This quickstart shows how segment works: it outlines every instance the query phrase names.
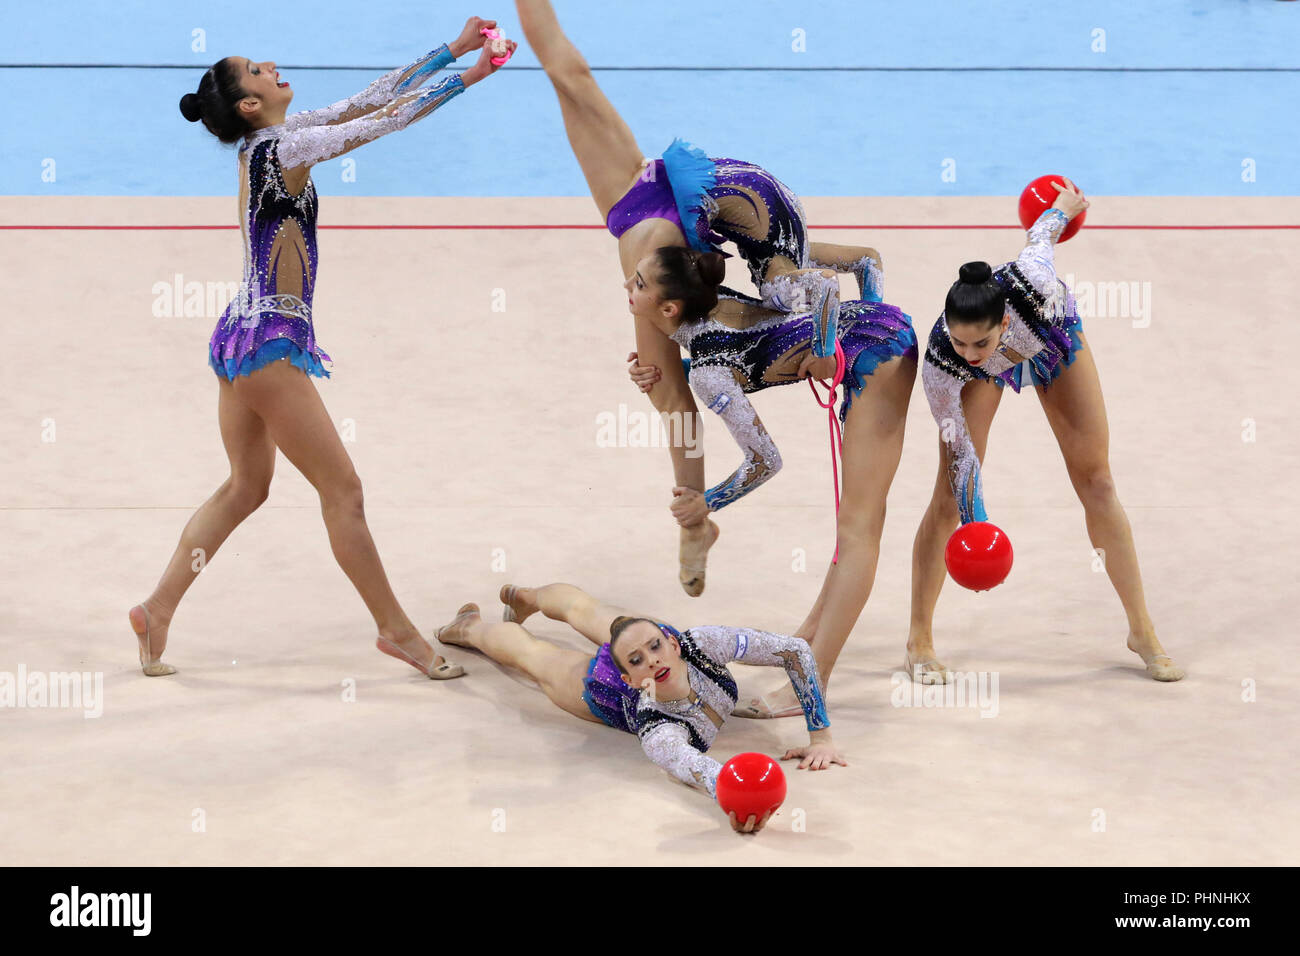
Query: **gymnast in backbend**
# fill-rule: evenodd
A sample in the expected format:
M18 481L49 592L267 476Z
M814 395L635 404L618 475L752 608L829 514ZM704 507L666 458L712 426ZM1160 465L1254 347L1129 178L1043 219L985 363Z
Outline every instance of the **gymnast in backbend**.
M676 140L659 160L645 160L631 131L597 85L585 59L561 29L549 0L516 0L522 31L555 88L569 141L608 229L618 240L623 276L647 294L628 298L635 323L637 352L644 363L660 368L663 378L649 395L656 409L683 423L698 412L680 362L680 350L664 327L703 316L692 305L716 294L721 268L700 269L702 252L717 251L724 242L735 243L765 306L784 311L806 307L815 312L824 309L837 280L819 265L835 257L835 246L809 243L799 197L766 170L741 160L708 157L698 149ZM680 523L679 580L686 593L696 597L704 590L707 553L719 532L695 501L705 490L703 458L680 431L670 445L675 481L673 511ZM820 355L809 372L828 379L834 368L833 339L822 343L833 350Z

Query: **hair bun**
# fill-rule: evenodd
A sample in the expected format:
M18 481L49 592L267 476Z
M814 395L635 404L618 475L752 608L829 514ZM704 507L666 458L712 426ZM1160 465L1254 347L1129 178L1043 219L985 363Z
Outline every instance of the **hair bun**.
M696 267L700 274L702 280L708 285L713 286L720 284L725 279L725 259L721 254L714 252L706 252L699 255L696 260Z
M959 272L959 281L968 284L979 285L989 281L992 277L992 270L990 265L983 261L967 262L961 266Z
M200 102L196 94L192 93L187 93L181 97L179 106L181 112L186 119L191 122L198 122L201 118Z

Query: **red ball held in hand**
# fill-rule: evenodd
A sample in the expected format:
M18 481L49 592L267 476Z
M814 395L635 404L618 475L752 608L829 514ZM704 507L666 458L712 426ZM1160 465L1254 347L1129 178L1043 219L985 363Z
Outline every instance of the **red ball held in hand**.
M970 522L960 527L952 534L945 548L945 564L950 575L960 586L977 591L988 590L1003 582L1012 568L1013 550L1009 539L1001 529L989 522Z
M737 819L743 824L751 814L760 822L768 812L777 810L786 798L787 786L783 771L776 761L761 753L748 752L736 755L723 765L716 784L716 798L725 813L735 812Z
M1061 176L1048 175L1039 177L1031 182L1021 194L1018 206L1019 218L1023 228L1028 230L1045 210L1052 207L1059 193L1051 186L1052 181L1065 186L1065 178ZM1086 219L1086 209L1069 222L1057 242L1065 242L1077 233Z

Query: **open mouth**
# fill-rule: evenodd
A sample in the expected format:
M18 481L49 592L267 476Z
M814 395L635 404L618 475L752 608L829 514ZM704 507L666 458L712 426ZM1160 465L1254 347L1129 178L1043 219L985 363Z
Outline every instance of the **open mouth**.
M656 682L663 682L669 676L670 668L664 667L656 673L654 678Z
M286 81L280 81L278 72L277 70L276 75L277 82L276 84L278 88L287 88L290 84Z

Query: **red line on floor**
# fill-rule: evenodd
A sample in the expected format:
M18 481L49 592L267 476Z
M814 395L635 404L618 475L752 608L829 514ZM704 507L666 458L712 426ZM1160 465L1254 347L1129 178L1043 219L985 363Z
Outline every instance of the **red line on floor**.
M605 226L592 224L487 224L465 225L439 224L355 224L351 225L319 225L318 230L482 230L604 230ZM128 230L145 231L185 230L238 230L239 225L76 225L0 224L0 230L77 230L100 231ZM1097 224L1088 226L1088 230L1180 230L1203 231L1239 230L1291 230L1300 229L1298 224L1226 224L1204 225ZM816 231L838 229L869 230L974 230L1021 229L1019 225L993 224L812 224L808 228Z

